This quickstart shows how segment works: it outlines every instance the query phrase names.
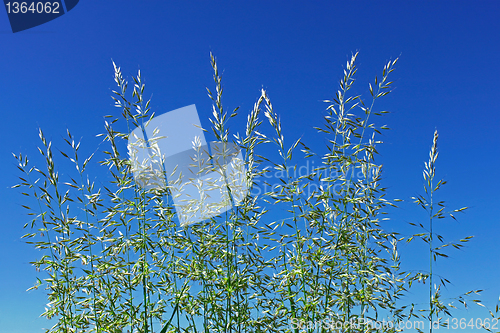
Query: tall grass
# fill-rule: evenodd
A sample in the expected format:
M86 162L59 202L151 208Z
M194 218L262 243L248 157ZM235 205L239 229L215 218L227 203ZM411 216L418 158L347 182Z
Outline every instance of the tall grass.
M437 131L424 173L426 195L413 199L429 213L429 229L418 223L426 231L406 238L384 229L387 207L396 205L386 198L386 189L381 186L382 166L376 162L378 138L386 126L376 127L375 120L387 113L376 109L376 101L390 93L392 84L390 78L398 59L387 62L380 78L369 84L369 102L352 93L356 71L357 52L347 63L337 91L328 103L323 125L316 129L325 136L323 152L311 149L301 139L285 140L280 119L267 92L263 91L248 114L246 127L242 133L231 133L228 126L230 119L238 115L238 107L228 113L223 104L223 85L215 57L211 56L215 90L206 89L213 103L211 123L214 137L224 145L236 144L244 154L248 195L230 210L217 217L180 227L169 185L146 189L140 184L151 180L134 176L135 166L125 152L127 139L134 128L144 128L153 117L149 101L144 100L145 86L140 72L133 79L132 98L120 68L113 63L117 88L113 93L114 105L121 110L121 117L106 116L105 131L101 136L108 147L100 164L109 171L110 182L98 189L90 182L86 167L92 160L93 154L82 162L78 154L80 145L69 132L66 141L73 153L59 152L75 165L78 176L60 179L52 153L52 146L40 129L42 146L39 150L46 162L43 170L30 165L26 156L15 155L19 168L24 174L18 187L24 187L24 195L35 198L37 209L25 206L34 218L24 226L31 230L24 238L43 252L42 258L32 263L47 274L33 288L46 286L49 302L43 316L57 319L50 332L321 332L399 331L395 326L371 330L368 320L376 322L386 318L395 325L428 311L427 320L431 322L442 315L451 316L449 309L441 300L439 287L432 289L436 279L432 264L446 246L459 247L471 237L452 243L442 243L442 237L433 231L433 221L444 217L444 205L436 200L434 194L445 181L434 182L437 153ZM429 244L429 272L402 272L398 243L420 237ZM429 308L415 312L415 304L401 304L413 282L429 282ZM297 177L297 160L316 162L320 165ZM277 158L262 156L263 146L275 145ZM167 176L165 170L144 166L150 176L160 170L159 185ZM156 137L146 138L144 144L153 151ZM465 296L479 291L472 291L456 298L465 304ZM264 177L274 184L260 182Z

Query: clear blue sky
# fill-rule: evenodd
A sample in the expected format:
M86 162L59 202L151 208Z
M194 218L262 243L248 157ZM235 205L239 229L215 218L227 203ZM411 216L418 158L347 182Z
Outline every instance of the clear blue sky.
M332 1L138 1L82 1L70 12L46 24L15 34L11 32L6 12L0 8L0 84L2 125L0 153L1 223L0 260L0 333L42 332L50 324L38 317L43 311L46 299L43 291L25 292L35 280L36 272L28 263L40 255L21 240L28 217L20 204L24 203L19 191L10 189L19 175L11 153L23 153L36 159L39 127L59 146L68 127L76 138L82 138L82 153L93 153L99 141L94 135L103 131L103 115L117 113L110 96L114 88L112 58L128 77L141 68L148 92L153 93L152 106L154 111L161 113L195 103L203 126L208 127L211 103L204 88L213 86L209 52L214 52L224 73L225 104L229 109L240 105L242 113L250 111L262 86L268 91L276 111L281 117L288 145L301 135L312 146L319 136L311 128L320 124L326 104L320 102L333 96L350 52L360 51L357 90L368 94L368 82L378 75L387 60L400 56L393 78L396 89L377 106L392 112L382 120L393 130L385 131L378 161L384 165L384 185L388 187L388 197L405 199L422 192L422 169L428 155L434 129L440 132L437 177L449 181L439 195L453 208L471 206L467 213L459 216L459 223L445 222L437 229L450 240L471 235L476 236L463 251L449 251L450 259L438 261L437 270L455 284L448 289L450 296L472 289L485 289L481 298L487 307L494 308L499 295L500 262L497 247L500 230L499 223L500 107L498 103L500 70L500 3L495 1ZM426 221L423 211L403 202L400 209L390 211L394 229L406 234L415 231L407 227L406 221ZM426 268L427 256L417 250L421 247L416 243L402 248L404 267ZM487 311L456 311L456 317L487 317Z

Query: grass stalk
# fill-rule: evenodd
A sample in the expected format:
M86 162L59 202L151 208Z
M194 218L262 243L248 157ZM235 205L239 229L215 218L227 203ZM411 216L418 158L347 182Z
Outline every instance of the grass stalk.
M373 116L385 113L374 111L375 100L388 94L392 83L387 79L398 59L389 61L383 69L381 81L369 86L372 99L369 105L364 104L360 95L352 95L358 52L351 56L340 82L340 88L329 103L324 126L317 129L326 135L326 153L320 154L307 147L301 138L286 144L280 119L264 89L248 115L244 138L236 133L233 140L228 125L231 118L238 115L237 108L227 114L222 103L222 80L215 57L210 53L210 62L214 72L215 92L207 90L212 102L212 129L216 140L222 143L222 160L226 161L232 143L243 151L249 193L237 203L224 167L219 165L232 208L219 216L187 226L176 226L174 202L161 156L165 188L147 189L140 186L133 164L121 151L133 128L138 127L142 132L141 144L149 151L150 158L157 157L154 144L157 137L149 138L145 128L154 116L143 96L145 87L140 72L134 78L133 103L126 96L127 86L120 69L113 63L118 90L113 97L125 120L126 129L120 133L117 118L105 123L105 139L111 147L101 164L109 167L114 188L104 186L109 202L105 203L88 179L84 181L85 168L92 156L80 165L77 152L79 147L69 132L66 141L72 148L80 182L66 183L71 189L78 189L77 199L85 212L85 222L71 217L69 208L73 200L68 191L63 194L52 158L51 146L40 131L47 173L28 167L28 158L15 155L19 169L28 177L19 184L32 190L41 210L31 222L32 230L40 219L42 226L25 237L38 248L51 251L34 264L48 272L49 307L43 315L47 317L59 316L57 324L48 332L120 332L129 329L133 332L152 333L157 322L161 322L161 333L202 332L325 332L334 330L305 324L330 319L344 323L359 319L376 319L387 312L397 320L404 318L406 306L400 307L399 300L415 280L429 280L429 322L449 311L440 298L439 287L447 282L441 279L438 287L432 288L438 280L433 264L437 256L446 256L440 249L450 245L459 249L470 237L445 245L433 225L445 215L443 203L436 201L434 193L445 181L434 182L438 135L435 131L429 160L424 171L425 195L413 199L428 212L429 229L408 239L419 237L429 244L429 274L401 272L397 233L385 231L381 225L384 208L393 204L385 199L385 189L380 186L382 167L374 162L379 142L376 137L385 126L377 127L371 123ZM322 163L305 175L296 176L295 159ZM277 172L273 180L279 185L262 194L261 177L272 171ZM279 157L277 161L260 154L259 145L271 142ZM261 106L270 128L270 135L260 125ZM34 170L44 177L45 182L33 181L29 174ZM271 219L267 204L274 204L279 215ZM80 273L75 257L86 261ZM293 155L300 144L305 158ZM353 332L360 329L348 326L342 332ZM90 294L91 300L78 301ZM412 317L413 306L407 318ZM360 330L368 331L365 324ZM463 211L465 207L450 213Z

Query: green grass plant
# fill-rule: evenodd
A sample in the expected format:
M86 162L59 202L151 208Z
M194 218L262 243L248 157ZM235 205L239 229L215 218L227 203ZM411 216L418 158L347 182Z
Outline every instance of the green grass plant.
M242 202L219 216L180 227L169 185L145 190L139 183L147 180L134 177L134 165L125 149L129 135L135 127L143 128L155 116L144 96L145 86L140 72L133 79L132 98L120 68L113 63L117 88L112 97L122 117L106 116L105 133L100 135L108 146L99 164L108 170L109 181L97 189L86 169L94 154L82 161L79 155L80 146L68 130L65 141L72 153L59 152L75 166L77 177L67 173L60 179L51 144L40 129L41 148L46 168L32 167L25 155L15 155L21 173L22 194L35 199L36 209L25 205L33 219L25 225L27 242L42 251L42 258L32 263L46 275L33 286L47 289L48 303L42 316L56 320L50 332L333 332L327 323L362 323L358 326L337 327L339 332L397 332L397 327L371 329L368 320L377 321L387 318L396 324L412 318L425 318L428 322L451 315L452 305L444 305L439 287L449 281L440 277L438 286L433 264L437 257L447 257L442 249L448 246L460 248L471 236L448 244L434 230L434 223L446 216L444 202L436 201L435 192L446 182L434 180L437 151L437 132L424 170L425 194L413 199L428 212L429 224L413 223L425 231L408 237L384 229L388 211L398 200L388 200L382 183L382 166L376 162L377 148L381 143L379 136L386 126L376 126L375 121L388 112L376 110L376 102L391 92L391 76L398 59L386 62L381 76L368 85L370 94L367 100L352 93L356 71L357 52L348 60L336 93L328 102L323 125L316 128L325 137L322 152L310 148L302 139L285 140L279 115L274 109L267 91L263 90L248 114L246 128L240 133L229 132L230 119L242 112L237 108L228 113L223 105L223 85L215 57L211 54L215 90L206 89L213 104L211 123L214 137L225 145L236 144L243 152L249 193ZM429 244L429 272L402 271L398 243L420 238ZM428 309L403 301L413 283L429 283ZM297 161L315 161L318 165L303 175L297 175ZM480 291L474 290L456 298L465 305L466 296ZM157 136L144 141L152 151ZM275 146L276 158L262 154ZM159 181L167 176L163 168Z

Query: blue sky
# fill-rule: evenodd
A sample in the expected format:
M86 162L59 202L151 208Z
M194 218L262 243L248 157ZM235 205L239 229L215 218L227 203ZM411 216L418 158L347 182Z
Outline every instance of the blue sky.
M440 133L437 177L449 181L439 195L451 208L472 207L455 222L444 222L438 231L450 240L471 235L476 236L463 251L449 251L450 259L438 261L437 270L454 283L449 289L449 296L473 289L484 289L481 301L493 309L500 294L500 262L496 246L500 234L499 219L500 108L497 101L500 72L500 7L496 1L333 1L185 1L82 1L70 12L46 24L15 34L11 32L6 12L0 9L0 86L2 123L0 155L2 228L0 247L0 333L40 332L50 324L38 317L46 305L43 291L25 292L38 276L28 262L38 258L39 253L21 240L28 217L20 205L24 203L19 191L10 189L19 175L12 153L23 153L37 160L38 126L60 147L67 127L76 138L82 138L82 152L92 153L100 142L95 135L104 131L103 115L119 113L109 95L114 88L112 58L128 78L141 68L148 92L153 94L152 111L162 113L195 103L203 126L208 127L211 104L204 88L214 86L208 52L214 53L223 72L224 103L229 110L239 105L242 113L249 112L264 86L283 122L285 140L290 144L302 134L305 142L314 146L320 136L311 128L320 124L326 105L322 100L333 97L346 62L352 52L360 51L356 87L360 93L368 94L368 85L390 59L401 58L393 75L395 90L376 106L392 112L379 121L391 127L384 134L378 162L384 165L384 185L388 187L388 197L406 199L399 209L390 209L391 226L405 235L412 232L406 221L425 221L425 213L408 203L410 197L422 192L422 173L435 129ZM421 246L416 243L402 248L403 261L408 267L426 268L427 255L419 255ZM456 311L456 317L487 317L487 312L473 309Z

